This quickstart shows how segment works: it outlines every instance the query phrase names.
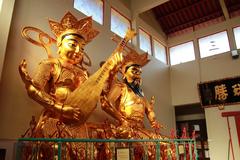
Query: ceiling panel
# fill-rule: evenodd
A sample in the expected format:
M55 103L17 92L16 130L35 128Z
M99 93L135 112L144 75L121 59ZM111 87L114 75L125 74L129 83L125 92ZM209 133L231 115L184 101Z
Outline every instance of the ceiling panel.
M219 0L171 0L154 8L152 10L154 14L156 19L163 29L163 31L167 34L169 34L185 29L201 23L224 16ZM225 2L227 9L229 13L240 10L240 0L227 0L223 1Z

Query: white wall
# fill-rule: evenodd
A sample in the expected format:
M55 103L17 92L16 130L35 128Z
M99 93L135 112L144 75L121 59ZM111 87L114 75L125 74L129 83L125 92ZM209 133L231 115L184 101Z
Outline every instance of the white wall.
M238 59L232 59L230 52L201 59L199 57L199 49L197 45L198 38L224 30L228 30L228 35L230 42L230 46L231 50L236 49L233 43L233 38L232 27L240 24L239 17L237 17L216 25L203 29L181 36L173 37L168 39L168 46L174 46L184 42L190 41L194 41L194 45L195 53L196 60L189 62L176 65L170 67L171 71L171 84L172 104L175 106L185 104L189 104L199 102L198 92L197 87L197 83L207 81L219 79L239 75L240 71L238 68L240 64Z
M145 92L150 100L150 96L155 96L156 101L155 108L154 108L157 115L157 119L162 123L167 126L167 130L163 130L164 135L169 135L169 129L171 128L175 128L175 116L174 109L171 104L170 87L170 83L169 66L161 62L154 57L150 55L151 61L149 64L144 67L143 73L144 77L146 77L143 81L144 92ZM139 27L143 28L146 32L151 33L151 36L158 39L162 44L166 46L166 35L161 32L156 31L154 28L147 23L141 18L136 16L134 20L133 18L133 27L134 25L137 29L137 33L138 33L138 29ZM138 47L139 45L139 37L136 37L134 42ZM156 88L154 89L151 88ZM164 114L161 113L166 113Z
M31 26L36 27L52 35L48 25L48 18L59 21L67 11L71 11L76 16L80 19L80 18L85 16L73 8L73 1L65 0L43 0L39 1L31 0L23 0L19 1L16 1L10 31L3 71L2 76L2 82L0 86L0 138L6 139L7 138L12 139L20 137L28 127L32 114L38 117L42 109L42 107L28 97L23 83L20 78L18 71L18 66L22 59L26 58L28 65L28 69L31 75L40 60L46 58L47 56L43 48L33 45L25 40L21 36L21 29L25 26ZM170 128L174 127L174 116L170 98L170 84L168 66L166 66L154 58L144 69L143 80L145 93L147 97L155 95L156 99L156 105L155 110L157 114L157 119L168 125L165 135L169 133ZM131 18L131 13L126 6L114 0L111 1L107 0L105 4L105 9L104 13L105 17L104 22L104 27L94 22L94 25L100 32L96 39L86 46L86 51L91 58L93 63L93 65L90 70L91 74L98 69L100 61L105 60L112 52L115 48L117 44L110 39L113 34L110 30L110 5L113 5L117 9L122 12L128 17ZM93 121L104 121L106 114L98 107L97 109L89 119ZM160 36L159 39L163 39Z
M134 17L141 13L151 9L152 8L153 8L170 0L131 0L131 9Z
M222 117L222 112L240 111L239 110L240 105L235 105L233 106L225 106L225 110L218 110L218 108L209 108L205 109L205 113L207 125L208 139L209 145L210 151L209 149L210 158L214 160L226 160L228 159L229 139L230 139L227 122L227 118L226 117ZM239 147L237 134L236 125L234 117L229 117L229 124L232 140L234 156L235 156L235 160L240 160L240 151ZM230 151L229 155L230 159L228 160L233 160L233 158L231 150Z
M225 30L227 30L230 43L231 50L236 49L236 45L234 43L232 28L233 27L240 24L239 17L237 17L204 29L203 29L181 36L173 37L168 39L168 45L173 46L185 42L192 40L196 43L194 47L195 51L196 60L189 62L173 66L172 65L170 70L171 83L171 87L172 103L174 106L194 103L199 103L200 101L197 87L197 83L207 81L215 80L235 76L239 76L240 72L240 59L232 59L230 52L201 59L199 59L199 49L197 45L198 38L214 33ZM214 160L223 160L227 159L228 136L228 132L226 120L221 116L221 112L232 111L240 111L239 105L234 106L226 106L224 111L220 111L216 108L211 108L205 109L207 129L208 133L210 153L210 158ZM232 135L234 143L235 160L240 159L239 148L238 142L235 122L232 118L231 121Z
M162 44L163 42L165 46L167 46L166 41L167 43L167 37L165 33L163 31L161 27L156 19L154 14L152 10L150 10L145 12L144 12L140 14L139 15L140 19L141 17L141 22L145 24L147 23L148 27L147 27L148 29L151 25L151 29L152 27L156 32L157 30L157 34L162 35L157 37L161 37L165 39L163 41L162 39ZM151 34L153 33L151 32L150 32ZM143 27L142 25L141 27ZM154 38L156 38L155 36Z
M10 26L14 6L15 0L1 0L0 3L0 32L1 30L0 39L1 39L0 44L0 81L1 83L1 78L4 62L6 49L8 38Z

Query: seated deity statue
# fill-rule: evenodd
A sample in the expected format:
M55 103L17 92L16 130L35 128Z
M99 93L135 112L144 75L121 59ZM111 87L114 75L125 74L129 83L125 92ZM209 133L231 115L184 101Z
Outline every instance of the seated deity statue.
M117 123L112 127L112 138L123 139L161 139L165 138L160 134L160 128L164 128L156 119L153 107L155 100L153 96L149 102L145 96L141 88L142 80L141 76L142 70L141 68L149 62L148 55L147 53L143 54L139 54L133 49L129 47L129 52L124 56L123 61L119 69L122 76L119 81L119 76L116 72L112 73L112 80L109 79L108 87L106 87L101 97L101 105L102 109L115 119ZM141 143L135 143L136 147L134 149L134 155L136 159L142 159L144 151ZM155 144L148 143L147 145L153 146L148 148L148 159L155 159ZM144 126L144 119L145 113L152 127L151 131ZM164 143L161 150L162 157L165 154Z
M135 50L131 49L130 48L130 52L125 56L120 68L122 76L121 80L117 79L109 84L108 88L102 96L101 100L102 104L102 109L118 121L117 134L120 138L161 138L159 133L159 129L163 127L159 122L157 122L153 108L155 101L153 96L150 103L145 96L141 88L142 80L141 75L142 71L141 68L149 62L148 58L147 53L139 55ZM144 125L144 119L145 113L151 125L155 132L147 130Z
M35 74L33 77L29 75L26 68L27 64L25 60L23 60L19 67L19 71L26 88L28 95L37 102L44 108L40 117L30 137L53 138L86 138L88 135L84 123L86 119L82 120L83 114L84 114L82 110L87 108L88 105L84 106L78 106L72 103L67 103L76 97L71 94L83 86L88 89L91 89L91 83L85 83L91 79L91 78L86 67L90 65L91 62L84 50L85 45L95 38L99 32L92 27L92 18L89 17L78 20L69 12L61 19L60 23L50 20L49 21L50 27L56 38L56 40L40 30L32 27L26 27L23 33L26 39L35 44L43 47L49 52L48 44L44 43L41 36L46 37L51 41L55 41L58 49L58 57L54 58L50 56L45 60L41 61ZM121 52L117 52L109 58L108 69L111 70L122 61L122 56ZM31 30L39 32L39 42L30 38L26 33ZM92 104L93 108L89 109L89 115L96 106L97 97L96 99ZM73 95L85 96L88 94L76 93ZM104 79L107 79L107 74Z

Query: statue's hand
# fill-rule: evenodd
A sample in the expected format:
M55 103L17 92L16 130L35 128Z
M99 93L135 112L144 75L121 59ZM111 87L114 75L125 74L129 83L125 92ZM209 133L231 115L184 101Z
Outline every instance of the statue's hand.
M106 96L105 94L104 96L105 93L101 95L100 98L101 107L104 109L110 107L111 106ZM103 90L103 92L104 92L104 91Z
M69 105L64 105L61 110L63 118L64 117L70 119L76 120L80 120L81 116L82 116L81 113L80 108L71 106Z
M155 131L155 133L160 134L160 129L162 128L163 129L167 128L158 122L156 121L154 122L153 122L151 126L152 126L152 127Z
M126 121L123 121L120 126L117 127L117 136L121 138L125 138L129 139L127 138L132 138L133 136L134 131L133 130L130 123Z
M111 58L111 64L110 68L113 69L115 67L123 61L123 56L121 52L120 53L118 52L114 54Z
M25 85L29 85L32 84L32 79L29 75L26 68L27 66L26 60L24 59L23 59L19 66L19 72L22 79L25 84Z
M150 105L153 106L154 106L155 102L155 97L153 95L151 98Z

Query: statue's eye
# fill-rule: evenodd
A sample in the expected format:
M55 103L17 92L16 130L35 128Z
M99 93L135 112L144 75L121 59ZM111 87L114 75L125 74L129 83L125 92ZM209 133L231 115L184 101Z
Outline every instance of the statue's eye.
M71 47L76 47L76 44L74 43L69 43L67 44Z
M137 70L133 70L132 72L133 74L137 74Z
M141 70L137 69L133 69L132 72L134 74L141 74Z

